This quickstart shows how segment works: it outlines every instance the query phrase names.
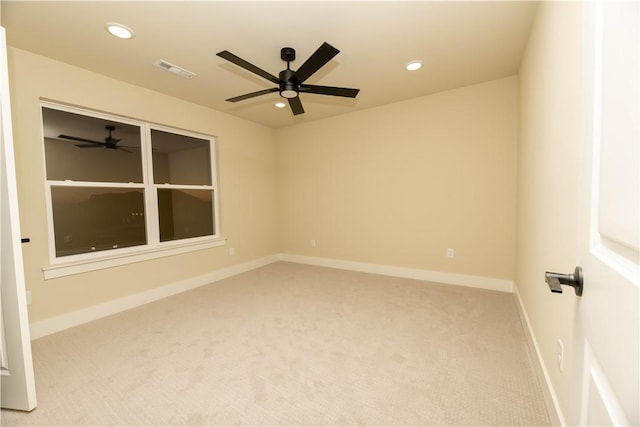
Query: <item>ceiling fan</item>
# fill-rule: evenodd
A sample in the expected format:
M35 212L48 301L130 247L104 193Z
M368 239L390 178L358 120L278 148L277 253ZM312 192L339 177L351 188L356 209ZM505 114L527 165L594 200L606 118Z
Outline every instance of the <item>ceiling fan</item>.
M294 115L304 114L304 110L299 97L300 92L354 98L358 95L359 89L313 85L303 83L341 51L325 42L295 71L290 68L290 62L295 60L295 49L288 47L281 48L281 59L287 62L287 68L279 73L279 78L273 75L227 51L217 52L218 56L276 84L277 87L258 91L227 99L230 102L236 102L279 91L280 96L287 99Z
M83 148L101 148L125 151L126 152L132 153L132 151L117 144L122 140L112 136L113 131L115 131L116 127L112 125L106 125L105 128L108 132L108 136L105 137L104 141L97 141L78 137L61 134L57 137L63 139L74 141L81 142L85 144L75 144L76 147Z

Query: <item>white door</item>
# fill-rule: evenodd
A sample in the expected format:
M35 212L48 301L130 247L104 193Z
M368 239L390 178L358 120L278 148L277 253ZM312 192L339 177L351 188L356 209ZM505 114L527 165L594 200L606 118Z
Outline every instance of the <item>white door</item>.
M568 422L572 425L640 425L640 316L639 224L640 186L640 94L639 90L640 70L640 11L638 1L596 1L584 3L584 117L583 152L577 164L581 164L581 216L579 223L578 263L583 267L584 289L582 297L576 297L576 329L574 337L575 352L572 407Z
M36 404L35 390L26 299L16 187L10 109L5 30L0 26L0 210L0 256L1 260L0 271L0 304L2 308L0 327L2 338L0 342L2 346L0 353L0 376L1 386L0 403L3 408L15 409L29 411L35 408Z

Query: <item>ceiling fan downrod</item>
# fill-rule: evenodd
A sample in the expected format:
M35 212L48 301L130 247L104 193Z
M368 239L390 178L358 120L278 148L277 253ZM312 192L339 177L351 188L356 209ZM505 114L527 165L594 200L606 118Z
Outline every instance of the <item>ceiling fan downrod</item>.
M280 79L279 90L280 96L288 99L298 97L299 85L294 80L295 72L290 67L290 62L295 60L295 49L288 47L281 48L281 59L287 62L287 68L279 73L279 81Z

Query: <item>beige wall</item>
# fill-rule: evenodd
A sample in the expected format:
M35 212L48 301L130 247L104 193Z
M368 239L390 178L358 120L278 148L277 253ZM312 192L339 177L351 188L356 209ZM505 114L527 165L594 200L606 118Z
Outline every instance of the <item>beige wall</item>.
M515 76L364 111L280 129L277 134L280 199L281 249L286 253L505 279L514 279L518 81ZM455 259L447 259L447 247L455 248ZM310 239L317 240L317 248L311 248Z
M275 132L271 129L212 110L118 81L17 49L9 48L9 67L17 174L22 234L32 242L23 246L27 288L32 292L33 303L29 308L30 322L37 321L210 272L222 267L278 253ZM222 234L229 239L228 246L44 281L42 267L48 265L47 220L45 204L44 167L41 122L39 107L40 98L57 101L211 135L218 136L218 154ZM236 256L232 258L228 255L228 247L236 248Z
M575 295L571 292L552 294L544 281L544 271L572 272L576 263L578 180L578 167L581 126L581 52L582 48L581 29L581 4L571 2L544 2L540 7L520 70L520 125L518 155L518 185L516 287L528 316L545 365L558 398L562 414L566 415L569 411L570 399L573 322ZM563 374L556 365L556 341L563 340L565 350Z

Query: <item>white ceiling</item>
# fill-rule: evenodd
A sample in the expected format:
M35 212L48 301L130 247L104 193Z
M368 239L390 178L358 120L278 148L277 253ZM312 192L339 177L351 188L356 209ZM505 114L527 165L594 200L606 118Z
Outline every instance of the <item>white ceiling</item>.
M9 45L23 49L275 128L364 109L516 74L536 10L536 2L435 1L281 1L158 1L109 1L3 1L1 5L2 25L6 28ZM226 98L273 87L271 83L216 56L217 51L227 50L275 75L287 66L280 58L280 48L287 46L296 48L297 58L291 68L296 69L325 41L339 49L340 53L305 83L360 88L357 99L308 94L300 95L306 113L294 117L288 108L278 109L273 106L280 97L275 93L235 103L224 102ZM197 77L188 80L154 67L153 63L160 58L196 73ZM111 21L122 23L135 30L135 38L128 40L117 39L106 32L104 24ZM403 68L412 59L421 59L425 64L421 70L411 73Z

